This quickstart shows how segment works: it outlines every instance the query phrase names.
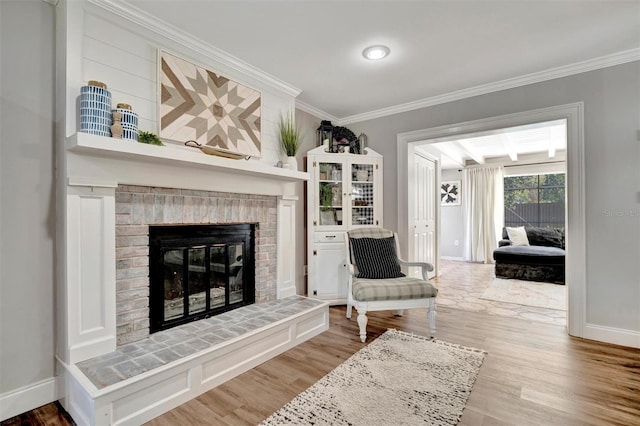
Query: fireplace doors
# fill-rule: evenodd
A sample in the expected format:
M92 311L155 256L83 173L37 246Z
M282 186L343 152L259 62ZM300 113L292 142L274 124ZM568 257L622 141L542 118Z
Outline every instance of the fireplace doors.
M187 225L149 226L150 278L150 332L152 333L194 320L204 318L255 302L255 224L225 224L223 225Z

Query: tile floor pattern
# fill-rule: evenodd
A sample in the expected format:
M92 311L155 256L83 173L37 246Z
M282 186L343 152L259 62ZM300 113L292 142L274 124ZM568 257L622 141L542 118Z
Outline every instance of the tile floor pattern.
M75 364L98 389L117 383L163 365L232 339L246 333L317 306L325 302L294 296L285 299L246 306L216 316L182 325L171 329L155 333L143 340L121 346L116 351Z
M481 299L480 297L491 281L495 278L494 265L473 263L458 261L440 260L440 276L434 280L439 290L436 300L436 304L463 310L516 318L566 326L566 311L535 307Z

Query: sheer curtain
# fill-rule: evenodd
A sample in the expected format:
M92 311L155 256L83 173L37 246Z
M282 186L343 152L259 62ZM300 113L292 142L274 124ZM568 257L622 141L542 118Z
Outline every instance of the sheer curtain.
M466 194L464 205L465 237L465 260L474 262L493 263L493 250L497 247L497 243L500 238L504 220L504 204L503 181L504 175L502 167L478 167L464 169L463 173L464 183L463 187Z

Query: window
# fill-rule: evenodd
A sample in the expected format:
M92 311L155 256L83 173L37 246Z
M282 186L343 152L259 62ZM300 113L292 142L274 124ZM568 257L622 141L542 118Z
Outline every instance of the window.
M547 174L504 177L504 186L505 226L534 226L558 228L564 228L565 224L565 173Z

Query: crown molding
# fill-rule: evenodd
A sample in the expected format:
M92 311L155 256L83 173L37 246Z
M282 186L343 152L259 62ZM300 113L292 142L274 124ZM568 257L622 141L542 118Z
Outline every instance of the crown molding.
M295 108L310 114L322 120L326 120L327 119L331 121L337 122L341 121L337 117L326 112L302 101L296 98L296 103Z
M397 105L368 112L344 117L338 120L342 124L349 124L378 118L463 99L476 96L550 80L640 60L640 48L629 50L564 66L554 68L547 70L474 87Z
M301 90L230 54L221 49L217 48L206 42L134 6L123 0L86 0L90 3L136 25L160 35L226 66L236 71L240 72L292 97L298 96Z

